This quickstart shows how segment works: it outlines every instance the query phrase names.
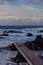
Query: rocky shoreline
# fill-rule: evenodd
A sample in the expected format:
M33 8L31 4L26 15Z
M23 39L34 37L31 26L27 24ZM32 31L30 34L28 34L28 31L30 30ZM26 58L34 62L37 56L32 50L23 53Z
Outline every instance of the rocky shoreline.
M43 39L41 35L37 35L36 39L35 40L30 42L28 41L24 43L23 44L27 47L33 51L41 51L39 50L43 51ZM15 46L13 42L12 44L7 46L7 47L0 48L0 52L1 50L5 50L14 51L12 52L17 51L18 51L18 53L15 58L13 57L12 57L9 59L15 63L27 63L27 62L24 57L23 57ZM0 39L4 39L5 37L3 36L9 36L8 32L9 33L23 33L19 31L10 30L8 31L4 31L3 34L0 34ZM29 33L25 36L32 37L34 35L31 33ZM38 31L41 32L43 32L43 30Z
M43 37L42 39L41 35L38 35L34 41L30 42L23 43L25 46L29 48L33 51L40 51L41 50L42 52L43 48ZM24 57L23 57L15 46L13 42L12 44L7 46L7 47L0 48L1 49L12 51L18 51L18 53L15 58L13 57L9 58L12 59L10 60L16 63L23 63L21 62L27 63L27 62ZM32 46L33 46L33 47L32 48ZM38 49L38 47L39 47L39 48Z
M7 46L7 47L0 48L0 51L4 50L13 51L13 52L18 51L17 55L14 57L10 57L10 60L15 63L17 63L17 65L21 63L22 64L23 62L24 65L27 64L29 65L25 59L22 55L17 49L14 44L13 42L12 44ZM8 59L8 61L9 61L9 60Z
M41 35L38 35L34 41L28 42L28 41L25 43L24 43L26 47L30 48L32 50L38 50L36 51L41 50L43 50L43 39Z

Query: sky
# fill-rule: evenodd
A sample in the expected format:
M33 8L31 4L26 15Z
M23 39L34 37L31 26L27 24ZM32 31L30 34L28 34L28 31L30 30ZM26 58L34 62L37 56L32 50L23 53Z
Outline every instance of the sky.
M30 25L28 24L32 22L33 24L33 22L38 23L38 22L43 23L43 0L0 0L0 25L22 25L20 24L25 25Z

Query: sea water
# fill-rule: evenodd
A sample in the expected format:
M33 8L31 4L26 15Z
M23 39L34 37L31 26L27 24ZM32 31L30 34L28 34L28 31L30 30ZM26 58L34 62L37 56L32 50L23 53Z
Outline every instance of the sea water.
M28 41L32 41L35 40L36 36L38 35L42 35L43 38L43 33L39 33L40 30L43 30L43 27L34 27L34 28L26 26L0 26L0 34L3 34L4 31L13 30L17 31L21 31L23 33L9 33L9 35L8 36L4 36L4 39L1 39L0 37L0 48L5 47L8 45L12 44L13 43L20 43ZM14 62L13 63L10 59L10 57L15 57L18 52L14 51L13 53L13 51L5 50L0 50L0 65L15 65ZM27 36L28 33L32 33L34 35L31 37ZM25 65L25 64L24 63L24 65Z
M43 27L35 28L30 28L27 26L28 27L24 27L20 26L20 29L18 25L18 27L16 26L1 26L0 29L0 34L3 34L4 31L10 30L21 31L23 33L9 33L9 36L5 36L4 39L0 39L0 47L6 46L13 43L20 43L28 41L32 41L35 40L36 36L38 35L42 35L43 38L43 33L39 33L38 31L43 30ZM28 33L32 33L34 35L31 37L27 36Z

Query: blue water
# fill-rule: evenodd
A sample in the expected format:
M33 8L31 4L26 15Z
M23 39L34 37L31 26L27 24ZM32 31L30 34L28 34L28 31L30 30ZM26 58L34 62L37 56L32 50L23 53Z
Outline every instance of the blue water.
M20 43L28 41L32 41L35 40L36 36L38 35L42 35L43 38L43 33L38 33L39 30L43 30L43 27L33 27L33 28L26 26L0 26L0 34L3 34L4 31L13 30L17 31L21 31L23 33L9 33L9 36L5 36L4 38L6 39L0 39L0 47L6 46L13 43ZM32 33L34 35L32 37L28 37L27 35L28 33Z

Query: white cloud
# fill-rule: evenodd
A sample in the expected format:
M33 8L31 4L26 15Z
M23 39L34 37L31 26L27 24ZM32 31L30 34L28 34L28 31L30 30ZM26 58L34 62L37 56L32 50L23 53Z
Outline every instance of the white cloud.
M43 8L37 8L31 5L31 6L29 5L27 6L26 3L23 3L25 1L29 2L29 3L36 3L36 4L43 3L43 0L23 0L21 1L22 2L20 6L16 4L18 4L18 2L16 2L17 0L0 0L0 24L12 24L12 25L15 24L15 25L18 24L19 25L19 22L20 24L25 24L26 25L26 24L29 24L29 22L33 22L34 21L34 22L39 22L40 20L43 20ZM14 4L13 6L12 4ZM19 2L20 5L20 2ZM19 1L19 0L18 0ZM23 1L23 2L22 1ZM25 5L24 5L25 4ZM35 5L35 4L34 5Z
M16 0L0 0L0 4L12 4L10 5L16 4Z
M24 4L28 3L26 4L30 3L31 5L31 3L35 4L33 3L38 4L43 4L43 0L0 0L0 4L8 4L13 5L18 4L18 1L20 5L20 3L22 4L26 3Z
M12 15L14 19L15 15L17 17L23 17L21 18L25 17L30 18L34 20L36 20L43 19L43 9L37 8L30 6L26 6L22 5L24 6L20 6L14 5L15 6L9 5L0 5L0 18L8 18L6 17L10 18Z
M33 3L38 4L43 4L43 0L26 0L28 4L29 3Z

